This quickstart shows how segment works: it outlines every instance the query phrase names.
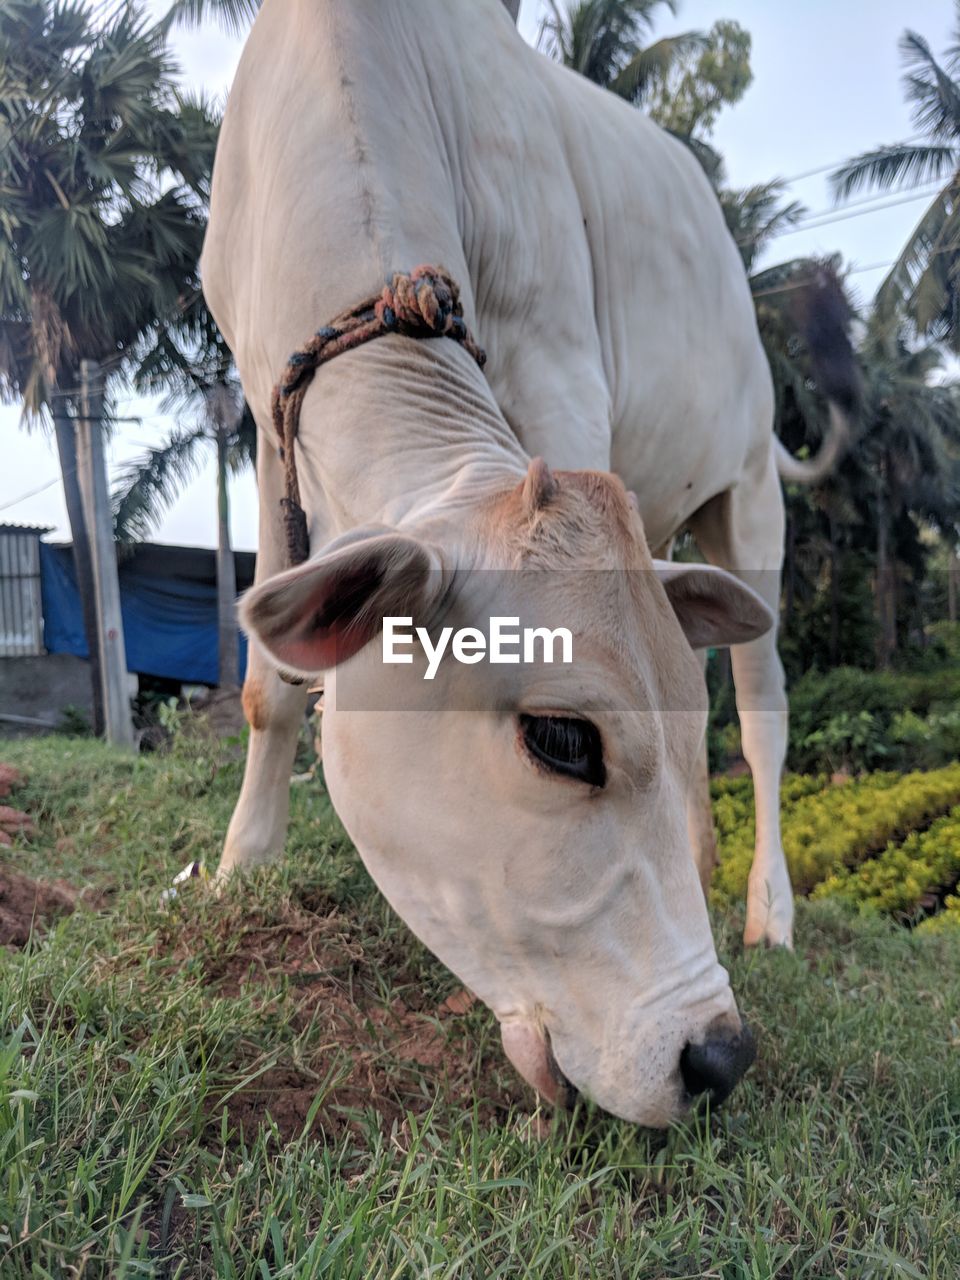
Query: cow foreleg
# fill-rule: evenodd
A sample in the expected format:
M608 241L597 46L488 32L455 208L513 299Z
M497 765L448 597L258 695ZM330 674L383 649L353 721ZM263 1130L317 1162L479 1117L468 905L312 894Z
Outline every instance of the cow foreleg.
M754 857L748 881L745 943L792 947L793 895L781 839L779 790L787 743L788 713L783 671L776 648L776 626L757 640L732 648L732 663L744 756L754 777L756 828ZM749 585L766 599L774 614L778 614L784 518L782 496L772 457L760 478L753 482L747 477L736 490L719 496L700 512L691 525L699 545L708 560L742 576Z
M236 868L245 868L275 860L283 851L289 815L289 785L298 738L308 695L305 687L288 685L281 681L274 667L253 652L252 647L243 693L243 708L250 730L244 777L239 798L230 822L216 878L221 882Z
M243 693L243 709L250 729L244 776L239 798L230 822L216 878L220 883L235 869L266 863L278 857L283 850L289 815L289 786L298 737L309 693L307 685L290 685L281 680L274 665L251 644ZM271 443L261 437L258 459L258 483L260 494L260 527L256 577L258 583L284 569L283 535L278 516L283 477Z
M779 790L787 742L788 714L782 667L776 649L775 636L769 634L748 645L738 646L731 652L743 751L753 776L755 793L756 835L754 857L748 881L747 914L744 936L745 945L765 944L792 947L793 895L781 839ZM778 586L769 602L776 609L780 574L776 574Z

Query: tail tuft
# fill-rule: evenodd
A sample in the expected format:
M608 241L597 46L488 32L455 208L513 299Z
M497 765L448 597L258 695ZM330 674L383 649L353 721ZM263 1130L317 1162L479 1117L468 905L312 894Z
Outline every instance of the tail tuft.
M861 396L861 383L858 365L849 334L852 312L835 267L827 260L816 264L804 287L798 289L795 310L798 328L810 353L813 377L818 388L829 402L830 425L820 450L809 462L796 459L777 441L777 465L780 475L785 480L811 484L824 479L837 465L848 448L853 433L851 426L859 411Z
M819 262L806 287L798 291L797 315L800 331L810 353L815 381L821 392L849 416L856 415L860 403L861 389L858 365L849 334L852 312L841 282L833 265L828 262Z

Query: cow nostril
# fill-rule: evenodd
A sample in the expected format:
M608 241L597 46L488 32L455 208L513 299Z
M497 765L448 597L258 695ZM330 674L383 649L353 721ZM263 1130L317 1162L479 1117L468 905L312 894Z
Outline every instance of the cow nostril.
M682 1052L680 1060L680 1073L686 1092L692 1097L708 1096L713 1105L723 1102L752 1063L755 1053L754 1037L748 1026L744 1024L738 1035L727 1034L710 1036L702 1043L688 1043Z

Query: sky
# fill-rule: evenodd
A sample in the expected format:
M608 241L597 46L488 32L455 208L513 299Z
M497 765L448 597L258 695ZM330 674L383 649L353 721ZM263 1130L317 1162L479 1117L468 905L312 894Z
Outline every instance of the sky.
M788 192L812 213L835 214L825 170L861 150L915 136L902 92L898 40L906 24L926 37L938 53L949 44L955 4L944 0L807 0L796 6L765 0L682 0L675 20L665 7L655 34L708 28L720 18L735 19L751 33L754 80L741 102L720 115L712 141L725 157L730 185L741 187L779 177L792 180ZM845 219L781 236L764 259L770 263L809 253L841 252L853 270L849 280L860 302L868 302L885 272L878 266L892 262L924 208L923 190L881 200L885 208L851 206ZM52 526L54 537L69 538L53 441L41 432L27 434L19 428L19 409L0 406L0 437L9 443L0 477L0 520ZM211 28L175 34L175 46L185 85L217 94L228 92L243 42ZM214 547L216 540L215 478L211 459L172 506L153 536L158 541ZM119 424L107 453L112 477L146 448L163 440L174 424L156 400L144 400L118 388L116 415L137 420ZM237 548L256 549L257 499L254 479L249 473L231 482L231 530ZM520 31L531 43L536 40L541 6L538 0L521 0ZM165 7L161 0L151 0L150 6L159 16Z

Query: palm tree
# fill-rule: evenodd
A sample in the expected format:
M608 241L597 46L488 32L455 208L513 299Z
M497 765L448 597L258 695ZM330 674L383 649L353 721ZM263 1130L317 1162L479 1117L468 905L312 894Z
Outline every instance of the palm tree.
M217 572L219 685L228 688L237 685L239 668L236 610L236 573L229 528L228 476L256 463L256 425L242 395L232 356L205 305L198 299L177 328L161 331L151 348L143 354L133 380L139 391L165 391L163 410L191 414L195 422L185 429L178 426L164 443L130 465L119 478L114 493L115 535L121 543L144 539L198 467L204 449L212 444L216 455L218 532Z
M907 141L879 147L852 158L830 176L837 198L843 200L864 188L887 190L937 182L941 185L876 294L877 319L896 328L898 314L905 313L920 333L948 343L953 351L960 351L960 292L957 281L960 264L960 0L955 1L954 41L942 62L935 57L926 39L908 29L900 40L907 100L912 104L912 120L925 141Z
M692 31L660 39L646 46L643 41L653 28L656 10L662 5L675 15L677 7L676 0L572 0L563 10L557 0L548 0L549 12L542 22L538 44L550 56L596 83L635 103L644 103L678 60L685 54L703 49L708 41L704 33Z
M98 31L82 5L44 0L6 0L0 11L0 294L0 399L21 402L28 427L53 419L94 681L94 708L100 707L91 565L76 470L74 420L78 411L78 369L83 358L99 360L109 378L121 375L128 355L145 334L178 313L198 290L196 267L204 228L200 211L212 142L196 111L179 100L164 27L148 25L139 10L130 4Z

